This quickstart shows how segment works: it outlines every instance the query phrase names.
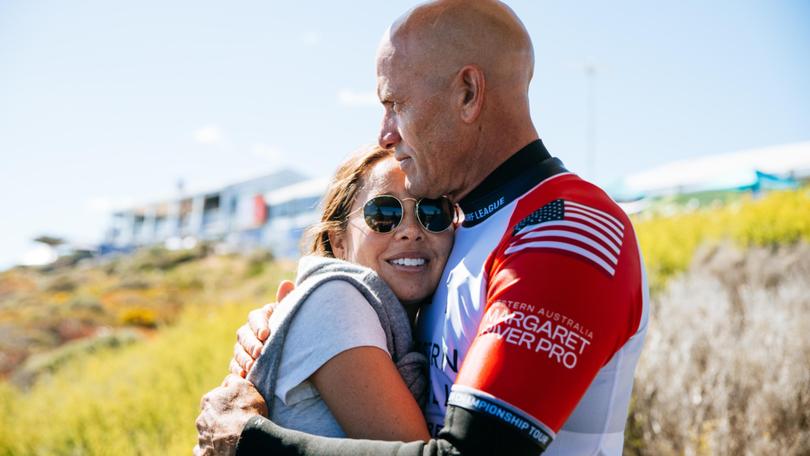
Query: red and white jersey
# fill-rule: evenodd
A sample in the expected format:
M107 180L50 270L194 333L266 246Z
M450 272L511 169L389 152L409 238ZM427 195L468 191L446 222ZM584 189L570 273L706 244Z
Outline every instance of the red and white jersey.
M420 313L417 338L429 360L430 396L424 413L434 437L443 424L447 404L486 413L518 429L547 450L544 454L621 454L626 417L632 389L634 371L646 332L648 316L648 294L643 264L633 228L627 216L601 189L566 171L558 160L549 156L539 139L514 155L460 203L466 219L456 233L455 244L433 301Z

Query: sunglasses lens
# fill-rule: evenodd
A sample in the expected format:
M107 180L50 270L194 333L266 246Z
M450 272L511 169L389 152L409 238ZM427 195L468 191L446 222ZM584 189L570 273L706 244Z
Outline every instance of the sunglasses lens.
M426 198L419 201L417 213L419 220L428 231L435 232L440 232L445 230L452 224L454 211L451 203L447 198L429 199Z
M397 199L390 196L378 196L368 201L364 207L364 219L368 226L375 231L382 233L386 233L392 231L400 222L402 218L402 207L400 203Z

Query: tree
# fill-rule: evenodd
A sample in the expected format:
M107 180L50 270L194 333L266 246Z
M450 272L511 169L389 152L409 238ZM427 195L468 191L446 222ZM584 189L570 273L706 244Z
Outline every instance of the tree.
M59 237L46 235L42 235L34 239L34 241L47 245L52 248L55 248L66 243L65 239Z

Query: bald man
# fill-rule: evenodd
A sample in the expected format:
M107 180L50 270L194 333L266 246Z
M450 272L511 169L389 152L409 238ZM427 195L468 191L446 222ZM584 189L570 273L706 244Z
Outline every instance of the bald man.
M447 195L461 206L465 217L433 302L421 309L415 337L429 359L430 398L423 411L433 439L427 442L382 442L320 438L280 428L253 411L262 405L250 394L243 394L235 413L219 411L215 405L203 406L205 422L245 423L238 446L239 454L374 454L409 455L480 454L620 454L634 371L647 327L648 308L643 266L631 222L603 191L566 170L558 159L551 157L540 140L529 113L528 90L534 67L532 43L522 23L507 6L493 0L432 1L407 13L390 27L379 47L377 59L378 95L385 109L379 140L382 147L394 148L411 194L429 196ZM263 312L240 330L233 371L246 372L267 331ZM238 388L245 389L244 381L233 375L228 385L206 397L210 405ZM203 425L200 432L213 433L211 425Z

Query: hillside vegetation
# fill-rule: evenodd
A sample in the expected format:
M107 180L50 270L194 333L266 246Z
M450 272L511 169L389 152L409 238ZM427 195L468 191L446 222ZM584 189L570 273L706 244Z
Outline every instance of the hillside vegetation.
M279 278L291 276L292 266L276 264L266 257L245 258L212 255L207 252L167 252L158 250L103 265L82 266L66 271L11 270L0 274L0 361L5 361L8 382L0 382L0 455L72 454L188 454L196 439L194 424L202 394L222 382L234 341L234 331L244 321L247 311L272 298ZM651 325L639 368L627 435L626 454L810 454L810 377L810 337L808 289L810 272L810 192L800 190L773 194L757 200L744 198L718 208L640 217L635 222L654 290Z
M94 268L87 268L75 277L78 282L63 303L66 309L58 309L59 304L49 301L35 305L77 320L90 329L90 335L80 340L69 340L54 349L34 353L10 377L13 383L0 382L0 455L54 454L121 455L188 454L196 439L194 424L202 394L218 385L224 376L235 338L235 329L244 322L247 311L273 298L278 281L292 276L292 265L273 263L266 254L247 257L209 255L203 252L171 252L154 250ZM55 271L39 276L32 271L9 271L5 278L23 275L40 285L27 291L36 297L49 296L52 276L74 275L69 271ZM100 301L91 320L71 306L77 293ZM32 309L18 309L20 322L36 331L48 332L52 327L29 315ZM161 309L149 300L161 296L169 306ZM193 256L179 263L165 260L181 256ZM117 299L125 293L130 299ZM110 339L120 339L119 343L110 343Z
M810 242L810 189L805 188L796 191L774 192L756 200L748 196L732 200L727 204L695 210L676 209L652 211L636 218L634 222L653 290L660 290L671 276L686 270L701 245L725 240L742 249L757 246L770 247L795 244L800 241Z

